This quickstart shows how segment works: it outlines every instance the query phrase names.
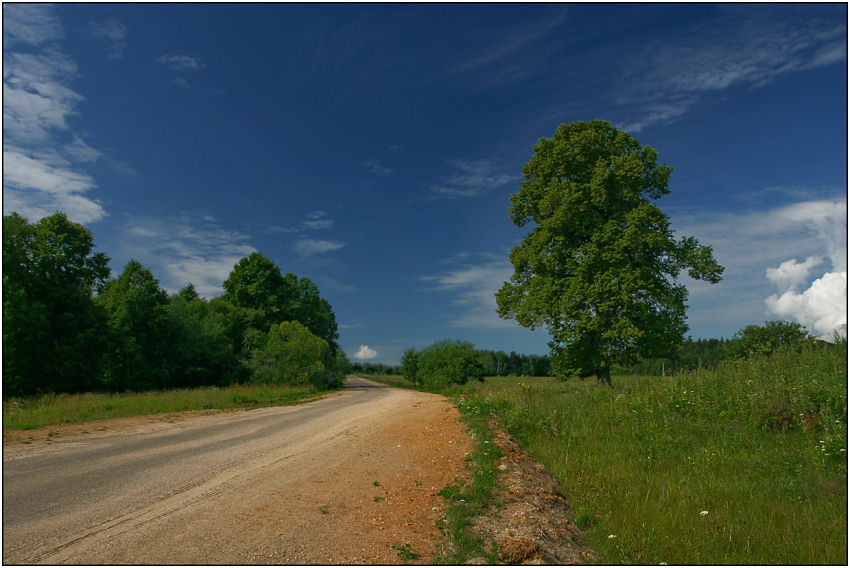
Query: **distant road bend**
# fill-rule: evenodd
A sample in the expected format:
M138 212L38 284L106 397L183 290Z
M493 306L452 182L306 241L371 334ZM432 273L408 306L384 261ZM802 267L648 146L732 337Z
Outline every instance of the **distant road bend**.
M152 418L113 433L92 435L51 443L3 443L3 562L9 564L248 564L271 563L314 564L342 563L371 564L400 563L392 543L411 543L420 561L430 562L441 538L434 525L444 504L437 491L465 473L464 457L471 446L454 408L440 396L390 387L350 376L344 391L304 405L189 416L173 424Z

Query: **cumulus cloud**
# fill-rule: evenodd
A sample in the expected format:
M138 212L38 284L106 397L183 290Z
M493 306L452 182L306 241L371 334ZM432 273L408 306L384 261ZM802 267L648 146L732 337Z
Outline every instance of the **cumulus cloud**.
M374 350L365 345L361 345L358 351L352 356L355 358L361 360L367 360L376 358L378 355L377 351Z
M846 335L847 317L846 226L846 201L819 200L797 204L781 209L780 216L792 223L803 225L820 239L830 261L832 270L824 273L800 293L801 288L809 284L809 274L825 260L819 256L810 256L800 264L795 258L782 262L778 268L768 268L765 275L776 287L778 292L765 299L765 304L769 312L778 316L795 320L823 339L832 339L835 331Z
M801 263L798 263L796 258L784 262L777 268L768 268L766 271L767 278L776 285L779 290L797 290L802 285L808 282L809 274L812 268L822 263L823 259L818 256L811 256Z
M76 104L85 98L71 88L77 73L77 67L73 60L61 52L58 42L64 35L61 23L50 5L11 4L4 7L4 36L5 40L3 94L3 157L4 213L15 211L34 220L62 210L75 222L88 223L101 219L106 213L99 203L85 194L96 187L95 180L77 164L98 160L100 154L72 131L70 119L77 114Z
M787 291L780 296L775 294L767 298L765 302L769 311L781 317L795 320L824 340L831 340L835 331L846 336L847 322L847 271L841 272L830 272L815 280L810 287L801 293L791 290Z

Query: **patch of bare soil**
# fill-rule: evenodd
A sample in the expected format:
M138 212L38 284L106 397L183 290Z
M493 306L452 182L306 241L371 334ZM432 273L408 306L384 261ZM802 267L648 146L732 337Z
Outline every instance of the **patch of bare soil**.
M525 452L515 438L499 427L495 417L490 417L490 426L502 455L498 463L498 469L504 472L500 479L501 486L494 500L496 504L487 508L473 522L474 529L486 543L496 542L499 548L499 561L508 564L586 564L594 561L593 551L583 543L583 531L570 522L572 514L568 502L558 493L556 482L549 471ZM485 558L470 559L470 564L486 563Z

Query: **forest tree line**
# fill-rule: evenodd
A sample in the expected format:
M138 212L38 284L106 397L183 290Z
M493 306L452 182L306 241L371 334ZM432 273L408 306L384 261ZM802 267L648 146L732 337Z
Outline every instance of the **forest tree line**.
M232 384L249 381L315 385L318 389L341 386L348 364L337 342L339 334L333 310L310 279L282 272L271 260L256 252L240 260L223 284L225 294L210 301L200 297L191 283L170 297L151 272L136 260L129 261L120 275L111 278L108 256L101 252L95 253L92 233L60 212L34 223L15 213L3 217L3 395L20 396L47 392L130 391Z

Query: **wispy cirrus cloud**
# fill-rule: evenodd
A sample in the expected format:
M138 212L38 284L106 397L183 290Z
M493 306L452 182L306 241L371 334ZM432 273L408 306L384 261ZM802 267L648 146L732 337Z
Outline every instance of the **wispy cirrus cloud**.
M755 88L766 85L782 76L840 62L846 59L846 23L826 21L816 17L807 19L770 17L762 10L756 16L751 9L739 11L731 8L731 14L714 21L702 22L698 34L685 30L680 34L655 39L631 55L621 59L620 82L624 87L617 103L627 108L631 118L623 121L622 128L635 133L653 124L669 122L683 115L706 96L737 86Z
M186 88L190 87L190 84L184 73L193 72L207 67L199 58L181 54L173 55L166 54L159 57L154 60L169 71L175 73L174 80L175 84L181 87Z
M11 4L4 7L4 55L3 156L4 212L15 211L34 220L58 211L66 212L72 220L82 223L97 221L106 214L100 203L84 194L97 186L95 180L77 164L98 160L100 154L73 132L70 119L77 114L76 105L85 98L71 87L77 75L77 67L74 61L62 52L58 43L64 36L63 27L52 6L40 4Z
M545 71L548 63L543 55L536 48L542 38L552 33L566 18L566 11L553 16L551 15L529 23L519 24L514 23L502 29L491 29L492 41L464 55L458 57L459 61L443 73L443 78L471 76L475 78L476 83L489 87L521 80Z
M477 161L463 160L450 160L449 162L456 171L440 183L428 186L432 193L431 198L438 198L453 199L477 196L514 180L515 176L499 173L491 161L486 159Z
M175 293L188 283L192 283L200 295L213 298L223 292L222 284L238 261L256 250L250 243L250 237L242 233L224 228L218 220L212 217L193 214L183 214L172 218L128 218L117 246L122 259L136 259L152 271L160 281L160 285L170 293Z
M127 27L115 18L103 21L93 21L89 22L89 29L92 36L97 39L107 43L107 47L106 51L108 59L115 59L123 57L123 51L126 46Z
M393 170L382 165L376 160L369 160L362 163L364 168L368 173L379 176L388 176L393 174Z
M303 238L296 241L293 247L296 252L303 256L312 256L318 254L329 252L342 248L345 244L337 241L322 239Z
M508 259L499 259L491 255L486 255L485 259L477 263L465 262L452 269L437 274L422 276L420 280L433 285L426 290L452 293L454 297L452 303L459 308L455 316L449 323L453 327L482 330L503 329L516 329L516 322L500 318L496 312L495 294L510 277L514 271ZM459 258L469 258L467 255Z

